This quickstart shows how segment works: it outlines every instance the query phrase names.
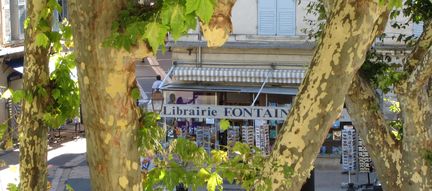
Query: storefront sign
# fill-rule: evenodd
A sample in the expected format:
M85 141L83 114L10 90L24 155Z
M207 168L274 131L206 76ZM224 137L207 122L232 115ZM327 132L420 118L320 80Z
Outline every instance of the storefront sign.
M265 120L285 120L288 114L290 107L270 107L248 106L237 106L215 105L191 105L171 104L167 104L163 106L163 110L161 113L161 117L191 118L204 118L227 119L237 119L254 120L258 119Z

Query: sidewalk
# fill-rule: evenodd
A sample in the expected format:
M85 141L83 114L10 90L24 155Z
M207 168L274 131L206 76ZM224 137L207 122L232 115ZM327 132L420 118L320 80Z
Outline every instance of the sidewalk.
M90 191L91 188L90 183L89 170L86 158L86 141L84 137L61 144L58 148L48 151L48 178L52 185L51 191L64 191L66 187L67 183L76 191ZM323 163L323 159L318 159L315 171L315 191L342 191L347 189L341 189L341 183L348 181L348 174L342 174L337 159L334 161L330 159L326 159ZM18 168L19 170L18 160L19 154L17 150L16 150L4 153L0 153L0 160L4 160L10 165L0 169L0 191L6 191L6 187L8 183L18 183ZM235 185L224 184L224 190L237 191L241 190L239 186ZM358 176L359 184L363 184L367 183L367 174L363 173ZM351 178L353 182L357 182L357 176L352 174ZM371 176L371 180L373 180L375 176Z
M65 190L66 183L70 183L71 186L76 187L75 191L83 191L90 190L90 186L88 166L85 158L86 148L86 141L83 137L60 145L55 149L48 151L48 179L52 185L52 191L61 191ZM4 160L8 165L0 169L0 191L6 191L7 184L12 183L17 184L19 179L19 163L18 165L19 157L18 149L13 151L10 151L0 154L0 160Z

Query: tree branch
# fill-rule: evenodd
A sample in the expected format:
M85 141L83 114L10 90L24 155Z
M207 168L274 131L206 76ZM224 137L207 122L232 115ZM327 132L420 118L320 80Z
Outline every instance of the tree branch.
M382 112L379 108L378 99L373 89L366 80L357 75L353 78L353 82L346 97L346 104L352 121L364 143L377 169L379 177L382 182L386 182L384 190L400 190L400 180L395 175L399 173L398 170L401 166L401 148L400 143L396 141L390 133L389 128L387 125Z
M407 63L405 65L404 70L410 73L415 70L415 67L421 62L422 62L424 56L427 54L428 50L432 44L432 19L427 21L426 20L424 27L423 32L417 41L415 45L413 50L407 59Z
M432 73L432 48L430 48L428 52L427 51L423 57L423 61L419 63L409 76L406 81L406 87L408 88L408 92L418 91L420 89L426 84L431 77Z

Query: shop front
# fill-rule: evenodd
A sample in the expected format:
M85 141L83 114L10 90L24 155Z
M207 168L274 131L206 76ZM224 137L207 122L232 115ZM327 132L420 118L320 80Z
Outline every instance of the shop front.
M239 141L262 149L265 153L269 153L273 145L295 99L298 87L306 73L302 68L288 67L275 65L238 68L233 66L221 65L216 67L215 64L199 67L189 64L181 64L175 63L167 75L172 78L170 83L163 81L160 87L165 97L165 102L161 115L168 133L167 140L179 137L184 137L195 141L209 151L213 149L220 149ZM340 130L351 123L345 109L343 114L331 129L321 150L321 156L330 157L339 157L341 152ZM220 127L221 121L225 122L229 120L229 128L223 131Z
M203 146L207 150L224 148L225 146L232 145L237 141L261 148L266 154L270 151L277 136L278 131L288 115L294 95L284 94L283 95L275 94L262 93L256 98L258 92L254 93L226 92L216 89L212 92L206 91L194 91L164 90L165 97L167 98L160 116L164 118L168 134L168 139L173 139L179 137L184 137L196 141L199 146ZM220 125L221 121L228 121L230 125L227 130L221 130Z

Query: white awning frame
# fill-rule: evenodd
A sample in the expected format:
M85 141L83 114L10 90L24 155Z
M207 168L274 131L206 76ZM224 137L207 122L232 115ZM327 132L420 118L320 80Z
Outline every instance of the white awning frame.
M271 69L258 69L254 68L250 69L236 68L212 68L177 66L173 71L173 79L179 81L186 81L209 82L214 82L237 83L262 83L291 84L300 84L305 76L305 69L279 69L275 70ZM272 72L272 74L266 82L269 72Z

